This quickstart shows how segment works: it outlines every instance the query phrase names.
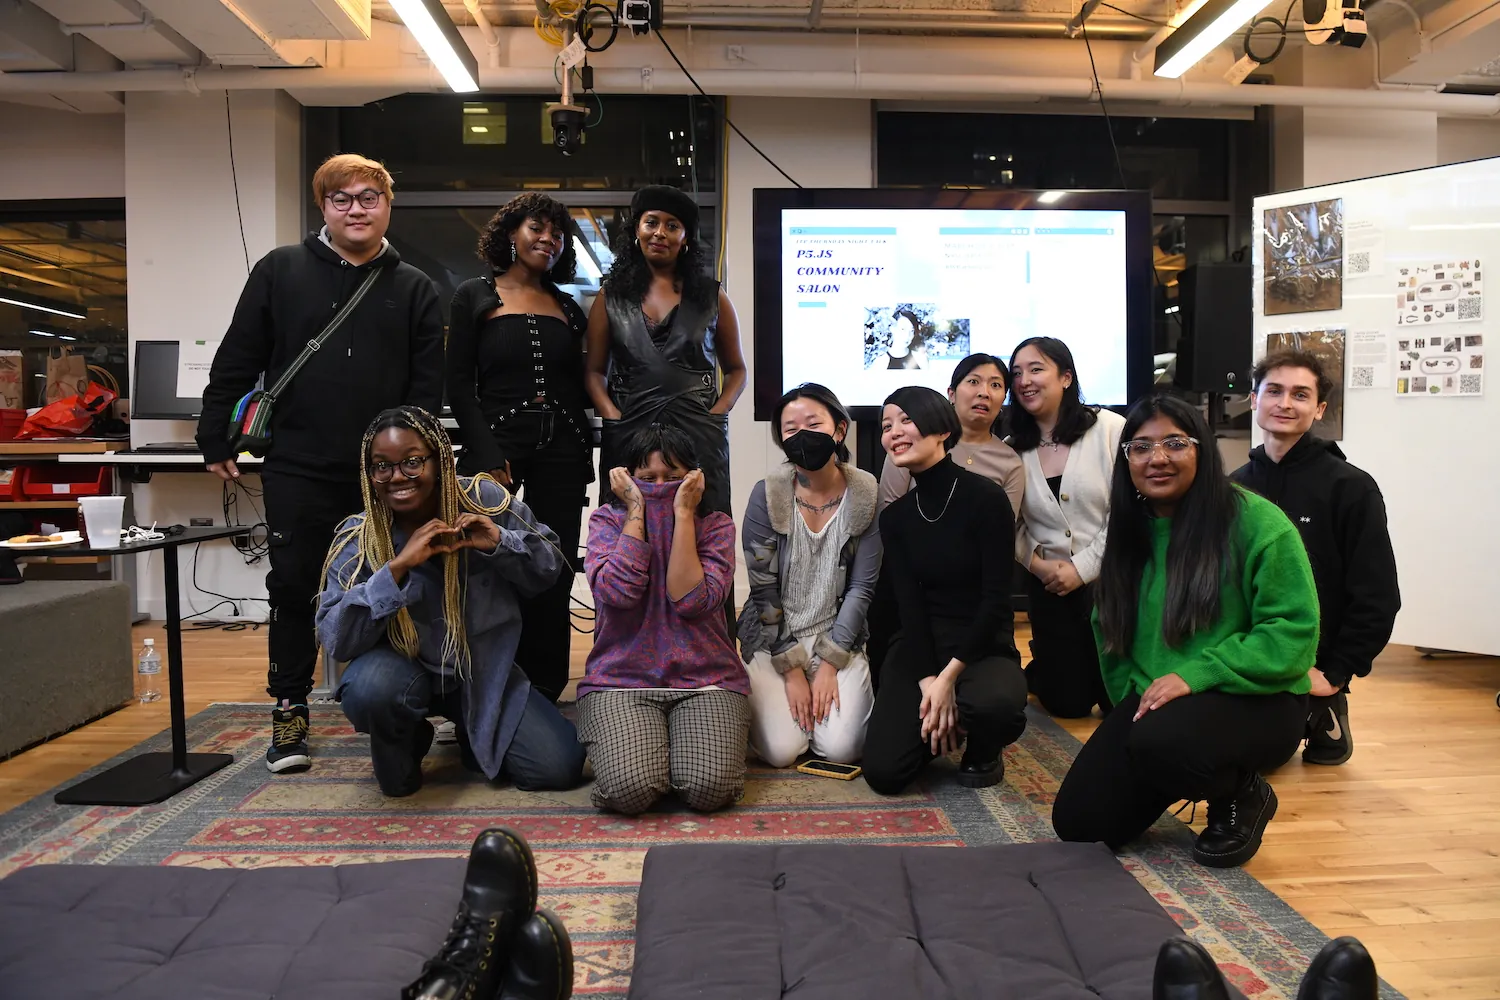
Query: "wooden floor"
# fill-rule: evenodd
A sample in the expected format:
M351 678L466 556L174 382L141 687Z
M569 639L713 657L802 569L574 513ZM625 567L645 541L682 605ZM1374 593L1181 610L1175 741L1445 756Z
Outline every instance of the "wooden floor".
M1317 768L1295 760L1272 778L1281 806L1249 871L1328 935L1355 934L1370 948L1384 977L1414 1000L1500 1000L1500 714L1495 701L1500 685L1500 658L1422 658L1409 648L1391 647L1353 698L1351 726L1358 750L1343 767ZM132 706L0 764L0 810L10 809L167 727L166 705ZM185 637L187 706L189 715L217 701L264 701L265 632L199 632ZM1074 735L1086 740L1092 721L1064 723ZM160 627L137 628L137 640L154 635L162 643ZM574 674L580 674L584 646L575 645Z

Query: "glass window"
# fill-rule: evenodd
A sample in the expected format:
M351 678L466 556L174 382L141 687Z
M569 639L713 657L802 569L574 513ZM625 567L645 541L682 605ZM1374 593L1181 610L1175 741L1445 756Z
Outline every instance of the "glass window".
M321 160L335 152L354 151L383 161L392 172L399 192L550 189L632 191L647 184L662 183L700 191L717 191L721 113L710 100L696 96L602 97L591 93L575 96L577 103L592 108L582 143L571 156L563 156L553 145L547 105L556 99L500 95L462 98L452 95L401 95L358 108L307 108L308 178Z
M1208 119L1112 117L1107 124L1102 116L883 111L877 114L877 172L880 186L1018 187L1024 189L1121 187L1107 128L1118 147L1126 188L1151 190L1158 199L1222 201L1229 198L1231 136L1250 122Z
M96 382L107 383L113 378L123 398L130 394L129 376L124 205L122 199L90 202L0 203L0 356L8 361L0 369L0 406L36 407L42 405L49 351L61 349L85 355Z

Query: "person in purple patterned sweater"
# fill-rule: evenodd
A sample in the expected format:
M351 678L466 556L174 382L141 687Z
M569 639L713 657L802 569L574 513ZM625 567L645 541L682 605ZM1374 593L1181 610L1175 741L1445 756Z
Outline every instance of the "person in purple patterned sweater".
M742 795L750 715L748 675L732 644L722 609L734 579L735 527L727 513L701 511L705 482L690 437L672 426L651 425L634 434L623 451L624 466L610 471L615 502L595 510L590 520L585 567L596 609L594 642L578 692L578 731L596 776L591 798L596 807L628 814L643 812L670 790L694 810L711 811L732 803Z

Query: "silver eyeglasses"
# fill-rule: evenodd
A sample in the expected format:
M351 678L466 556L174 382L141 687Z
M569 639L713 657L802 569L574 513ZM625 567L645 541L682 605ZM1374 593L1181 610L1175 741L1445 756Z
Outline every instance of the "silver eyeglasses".
M1198 446L1199 442L1195 437L1173 435L1157 441L1145 439L1134 439L1122 443L1121 448L1130 463L1143 464L1149 461L1160 448L1169 459L1176 459L1185 455L1190 448Z

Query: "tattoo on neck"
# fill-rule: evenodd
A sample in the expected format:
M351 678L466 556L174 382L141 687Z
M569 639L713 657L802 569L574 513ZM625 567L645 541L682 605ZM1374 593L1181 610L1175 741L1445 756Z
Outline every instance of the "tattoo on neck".
M804 471L799 468L795 474L797 484L805 488L810 488L811 484L809 476Z

